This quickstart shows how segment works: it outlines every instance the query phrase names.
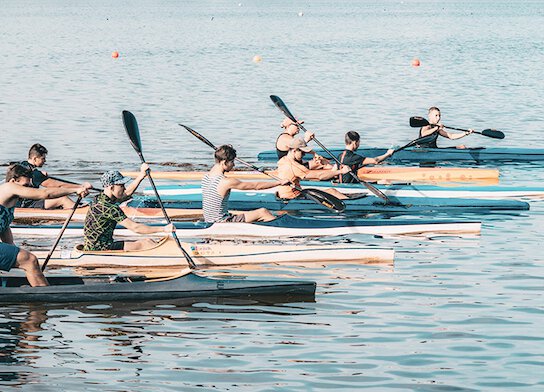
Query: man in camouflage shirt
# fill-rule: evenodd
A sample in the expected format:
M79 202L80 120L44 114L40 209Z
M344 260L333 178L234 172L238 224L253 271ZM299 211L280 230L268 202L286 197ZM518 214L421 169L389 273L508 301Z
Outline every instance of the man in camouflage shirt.
M91 205L86 217L84 225L84 251L116 250L138 250L152 247L156 243L150 238L134 241L114 241L113 237L114 229L118 223L130 230L139 234L151 234L161 232L170 233L175 230L173 224L162 226L149 226L135 222L126 216L118 204L129 198L135 191L144 178L149 167L147 163L143 163L138 176L132 183L125 188L125 184L131 180L117 171L108 171L102 175L101 180L104 190Z

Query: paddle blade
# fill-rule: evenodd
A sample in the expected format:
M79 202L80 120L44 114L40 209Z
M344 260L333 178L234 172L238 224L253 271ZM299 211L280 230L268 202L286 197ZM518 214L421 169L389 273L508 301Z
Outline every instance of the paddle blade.
M486 129L482 131L481 134L488 137L498 139L504 139L505 136L503 132L497 130L491 129Z
M140 134L138 125L135 117L130 111L123 110L122 113L123 123L132 146L138 154L142 153Z
M417 127L421 127L426 126L431 124L425 119L425 118L417 116L413 117L410 117L410 126L415 128Z
M275 105L279 109L283 112L284 115L294 122L297 123L297 121L293 114L291 113L281 98L275 95L270 95L270 98Z
M344 211L346 207L343 201L332 195L324 191L309 188L301 190L301 194L305 197L318 203L327 208L336 212L340 213Z
M217 149L215 145L202 135L197 132L191 128L182 124L177 124L184 128L194 136L215 150Z

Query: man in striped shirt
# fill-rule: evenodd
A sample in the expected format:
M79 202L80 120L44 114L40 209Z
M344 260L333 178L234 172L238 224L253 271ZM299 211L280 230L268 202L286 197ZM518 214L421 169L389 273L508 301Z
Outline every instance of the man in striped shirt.
M228 199L232 189L243 190L260 190L272 188L281 185L288 184L288 179L282 182L276 181L267 181L255 182L243 181L233 178L226 178L225 173L230 171L235 167L236 150L230 145L223 145L216 149L215 154L215 164L210 171L203 177L202 184L202 204L205 222L244 222L249 223L257 221L270 221L276 218L270 211L265 208L261 208L235 215L228 213Z

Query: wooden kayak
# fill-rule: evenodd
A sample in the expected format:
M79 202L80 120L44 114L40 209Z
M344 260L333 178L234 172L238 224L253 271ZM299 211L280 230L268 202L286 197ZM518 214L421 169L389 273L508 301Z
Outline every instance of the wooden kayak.
M72 210L54 209L22 208L16 208L14 212L15 220L22 221L51 220L65 220L69 215ZM165 218L160 208L145 208L126 206L121 206L122 209L129 218L141 220L156 220ZM171 219L183 219L198 218L202 217L202 211L199 209L185 209L167 208L167 213ZM88 206L77 208L72 219L74 221L83 221L88 211Z
M358 219L310 218L282 215L271 222L237 223L175 222L177 237L202 238L267 238L335 236L358 234L385 235L424 235L479 234L481 230L481 222L460 220L416 219ZM32 236L57 236L62 225L16 225L12 226L12 232L19 237ZM72 236L83 237L83 225L75 223L69 225L64 233L65 237ZM115 231L115 236L134 236L138 234L119 226Z
M417 162L456 162L463 161L470 162L497 161L502 163L507 162L518 162L523 161L527 162L544 161L544 149L510 148L468 148L464 149L450 148L421 148L416 147L403 150L396 153L387 160L394 162L402 161ZM388 150L385 148L358 148L357 153L363 156L370 157L375 157L383 154ZM274 162L278 160L276 150L268 150L258 154L258 159L264 161ZM333 155L338 156L345 150L342 146L338 148L331 148L330 151ZM315 152L325 157L329 156L326 152L316 147Z
M260 298L270 296L276 298L281 297L283 301L300 301L302 297L307 300L315 295L316 282L297 280L252 280L241 277L218 279L210 278L191 273L169 278L152 280L116 279L100 276L95 277L73 276L47 276L51 286L43 287L29 287L26 278L20 276L0 275L0 303L6 304L15 303L74 303L81 302L150 301L182 299L194 302L206 298Z
M281 243L275 244L259 244L231 242L221 242L207 243L182 243L183 247L189 254L197 266L278 263L337 262L370 263L392 262L394 258L394 250L385 248L368 247L361 245L341 243L335 244L306 244L302 245ZM55 252L49 262L48 267L81 267L92 268L117 266L122 267L155 267L186 266L186 262L172 237L164 237L153 248L137 251L82 251L82 245L78 245L71 250L60 250ZM32 252L40 259L44 259L48 255L46 251Z
M358 175L361 180L372 181L403 182L422 182L427 183L460 181L467 182L484 182L488 184L498 183L499 173L498 169L460 168L432 167L405 167L385 166L363 167L358 171ZM187 172L175 171L170 172L160 171L154 171L152 176L156 179L183 180L201 180L203 176L207 172L191 171ZM248 180L261 179L269 179L271 178L259 172L251 171L235 171L225 174L229 177ZM140 173L136 172L124 172L123 174L127 176L135 177ZM267 172L273 175L278 173L274 170Z
M385 185L375 185L378 189L388 196L393 197L420 197L443 198L466 198L489 199L507 199L536 200L544 198L544 187L482 186L476 186L462 183L464 184L452 184L449 186L441 186L425 184L407 184ZM345 194L360 194L373 195L368 189L360 184L345 184L331 183L327 184L323 182L313 181L303 181L300 185L304 188L311 188L324 190L333 187ZM157 186L160 195L166 198L177 195L197 194L201 194L202 191L199 183L192 183L188 184L162 185ZM269 188L271 189L260 190L259 193L273 193L277 192L277 188ZM151 188L144 188L144 194L153 196L155 191ZM232 190L231 193L246 192L248 191Z

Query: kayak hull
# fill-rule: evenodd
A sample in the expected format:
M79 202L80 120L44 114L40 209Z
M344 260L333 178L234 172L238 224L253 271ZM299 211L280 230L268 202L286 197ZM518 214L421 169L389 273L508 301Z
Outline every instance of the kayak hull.
M391 263L394 258L394 250L386 248L369 247L360 245L341 243L333 244L288 244L284 243L274 244L241 244L237 242L221 242L181 244L197 266L218 266L248 264L287 263L299 264L303 263L328 262L373 263ZM188 265L172 237L165 237L152 248L138 251L82 251L80 244L71 250L63 250L54 252L47 266L54 268L65 267L82 267L87 268L120 267L158 268ZM45 257L47 252L33 252L42 261Z
M336 236L358 234L383 235L422 235L451 234L479 234L481 230L481 222L459 220L413 219L396 220L392 219L327 219L294 217L289 215L282 215L273 221L269 222L245 223L215 223L211 224L203 222L175 222L177 237L206 238L268 238ZM62 226L58 225L35 226L29 225L12 225L12 231L19 236L57 236ZM63 235L83 237L83 225L75 223L69 225ZM115 236L133 236L137 234L129 230L119 227L115 231Z
M499 171L495 169L463 168L427 167L405 167L385 166L363 167L358 171L358 175L361 180L371 181L412 182L431 182L472 181L491 183L498 183ZM193 180L200 181L206 172L193 171L187 172L174 171L172 172L153 172L153 177L157 179L182 180ZM270 177L260 172L236 171L226 173L227 177L237 178L243 180L247 180L270 179ZM127 176L136 177L139 172L122 172ZM273 170L268 172L272 175L277 175L277 171Z
M252 280L240 278L224 279L213 279L190 273L183 276L153 281L138 281L134 282L110 280L102 278L70 277L48 277L52 286L42 287L21 287L28 284L23 277L0 276L0 303L71 303L84 302L149 301L184 299L194 299L215 297L234 298L249 298L265 296L280 296L297 300L300 296L311 297L315 295L315 282L306 281L258 280Z
M408 148L394 154L388 161L395 162L401 161L418 162L443 162L460 161L475 162L490 161L515 162L524 161L528 162L539 161L544 161L544 149L506 148L469 148L465 149L449 148ZM383 148L358 148L357 153L363 156L370 157L378 156L386 153L387 149ZM264 161L277 161L277 155L275 151L271 150L258 153L258 159ZM336 156L340 155L344 151L344 147L330 149L331 153ZM326 152L320 149L313 149L319 154L325 157L329 156Z

